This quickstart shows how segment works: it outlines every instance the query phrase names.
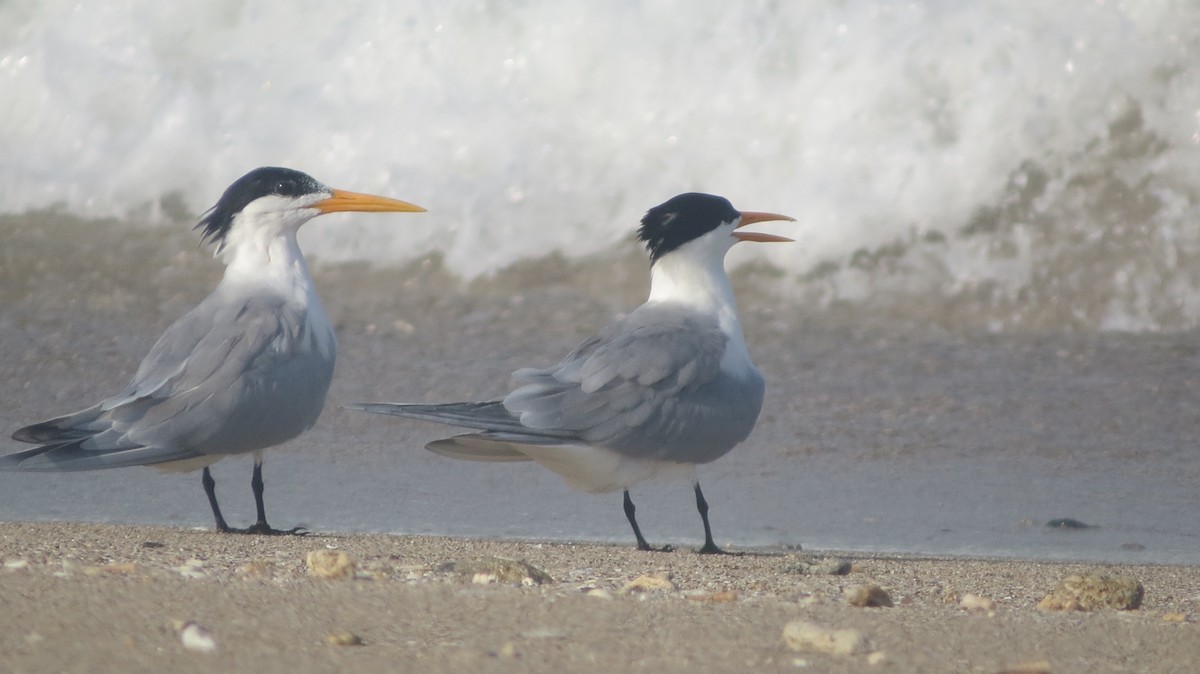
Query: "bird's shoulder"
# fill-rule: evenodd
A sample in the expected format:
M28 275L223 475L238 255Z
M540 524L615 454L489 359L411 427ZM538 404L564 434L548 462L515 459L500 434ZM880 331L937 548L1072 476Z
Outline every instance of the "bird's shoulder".
M514 372L514 378L523 383L535 385L545 394L554 389L578 388L583 394L594 394L621 384L659 389L677 389L706 383L717 376L728 339L716 319L688 307L669 303L645 304L606 326L583 342L557 365L545 369L528 368Z
M280 344L297 340L303 327L303 312L279 297L266 294L260 294L226 297L214 293L169 326L142 361L126 394L143 395L162 388L170 382L195 384L208 378L224 367L236 366L245 367L249 361L280 350Z
M580 382L591 381L587 388L596 388L608 383L613 379L634 380L644 385L653 385L673 375L685 374L685 385L697 377L705 378L716 374L728 340L715 317L676 303L654 303L644 305L620 319L609 324L585 341L562 362L567 367L578 366Z

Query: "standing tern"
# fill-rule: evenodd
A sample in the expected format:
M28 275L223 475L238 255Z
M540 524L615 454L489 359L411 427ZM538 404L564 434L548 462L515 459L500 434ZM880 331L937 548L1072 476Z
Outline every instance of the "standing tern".
M748 437L759 415L765 388L764 380L750 359L737 314L733 292L724 268L724 256L738 241L787 242L792 239L740 230L748 224L795 219L774 213L738 212L724 197L688 192L647 211L637 235L651 254L651 287L648 301L624 317L610 324L584 342L555 367L519 369L511 376L523 384L500 401L441 404L362 403L351 409L433 421L480 431L431 442L426 449L449 457L478 461L534 461L561 475L569 485L592 493L624 490L623 507L641 550L651 550L637 523L628 488L646 479L680 473L692 477L696 502L706 533L701 553L722 553L714 542L708 517L708 506L695 475L695 466L718 459Z
M190 471L203 467L202 483L219 531L268 534L303 533L301 527L281 532L268 526L263 501L262 450L294 438L312 426L322 410L335 366L336 342L333 327L321 305L297 239L298 229L311 218L331 212L424 212L422 207L401 201L329 188L306 174L286 168L265 167L253 170L233 183L196 226L226 264L223 280L208 297L168 328L141 363L130 384L120 393L84 410L19 429L11 437L40 446L0 457L0 470L71 471L150 465L168 471ZM225 456L254 452L253 487L258 521L247 529L230 529L220 511L209 466Z

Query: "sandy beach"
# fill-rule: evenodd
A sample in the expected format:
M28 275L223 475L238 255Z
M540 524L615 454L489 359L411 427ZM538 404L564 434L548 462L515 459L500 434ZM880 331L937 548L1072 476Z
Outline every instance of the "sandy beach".
M442 431L430 425L379 422L338 408L352 400L480 398L502 391L509 371L564 352L644 293L644 261L633 250L612 258L568 265L554 259L517 267L486 282L457 283L432 263L395 271L336 265L317 274L338 328L341 356L326 412L315 429L267 458L267 505L275 526L307 525L320 533L305 537L264 538L215 535L196 475L161 475L145 468L70 475L0 475L0 596L0 672L632 671L1011 672L1192 672L1200 660L1200 573L1195 565L1195 412L1186 406L1198 388L1190 335L950 334L779 308L760 269L735 274L754 355L771 382L765 409L752 440L703 472L719 543L748 553L729 557L696 556L698 525L688 485L638 489L639 515L652 543L675 542L677 553L634 551L617 499L573 493L543 470L455 463L419 450ZM92 222L23 218L6 221L22 252L3 267L0 376L12 392L0 415L5 430L85 404L123 381L163 327L211 287L217 271L184 228L156 241L130 236L126 250L93 261L84 247L60 250L56 241L99 236ZM1080 573L1124 577L1142 585L1144 598L1136 610L1043 611L1036 605L1063 581ZM226 514L238 525L250 521L249 466L230 459L215 468ZM783 634L800 620L814 629L858 630L845 654L793 649ZM549 579L493 578L461 566L496 557L525 561ZM354 565L348 578L313 578L306 559L316 552L343 552ZM850 600L872 584L888 593L892 607L857 607ZM982 558L887 555L887 551L977 550ZM849 563L849 574L800 573L813 560ZM1095 526L1076 531L1043 526L1056 517L1075 517ZM829 553L842 542L876 552ZM143 268L161 269L147 285Z
M700 556L687 549L650 554L622 546L317 533L303 537L230 536L198 529L54 523L1 523L0 533L0 668L7 672L253 671L257 672L378 671L785 671L860 672L1188 672L1200 661L1200 575L1194 568L919 558L784 551L749 551L737 556ZM1133 578L1144 587L1144 599L1136 610L1046 611L1035 606L1064 579L1081 573ZM821 628L858 630L861 640L854 654L795 650L783 637L786 625L801 620ZM852 606L857 587L882 587L892 607ZM506 567L471 567L496 558L525 561L529 566L510 574ZM308 559L314 551L335 563L329 567ZM313 568L327 570L333 577L316 577Z

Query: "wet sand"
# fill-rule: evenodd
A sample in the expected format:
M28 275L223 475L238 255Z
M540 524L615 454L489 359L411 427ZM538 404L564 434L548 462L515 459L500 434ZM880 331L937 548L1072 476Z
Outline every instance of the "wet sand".
M1200 564L1200 468L1192 439L1200 436L1200 366L1195 335L1016 331L992 335L974 323L950 323L936 304L900 307L810 305L788 296L772 270L751 266L733 274L747 341L769 384L763 412L749 440L700 471L718 543L746 546L797 545L866 551L1113 562ZM624 543L630 537L618 494L590 495L572 491L556 476L531 464L473 464L437 457L420 448L447 433L443 427L340 410L341 405L364 400L437 401L485 399L504 394L514 368L550 365L600 325L643 301L647 277L645 256L629 245L585 260L551 258L522 263L496 276L469 282L446 273L434 258L393 270L354 264L313 264L314 276L339 338L339 360L325 412L312 431L266 455L267 513L276 526L305 525L315 530ZM0 217L0 359L2 451L23 449L5 436L22 425L86 406L123 387L162 330L212 290L222 270L190 230L191 217L169 225L142 225L39 213ZM197 474L162 475L148 467L76 474L0 474L0 519L206 526L212 522ZM695 545L702 534L687 483L639 485L633 492L641 524L650 542ZM231 524L253 521L248 457L216 463L217 490ZM1068 516L1096 526L1085 530L1048 529L1045 522ZM322 219L310 227L339 227Z
M702 556L685 549L669 553L644 553L626 546L369 535L312 535L305 537L246 537L182 528L47 523L0 523L0 670L14 674L30 672L232 671L279 672L645 671L1000 672L1186 672L1200 662L1200 575L1194 567L1123 566L754 551L738 556ZM1079 572L1135 577L1145 588L1139 610L1048 613L1034 606L1063 579ZM858 629L869 642L862 653L847 655L794 651L782 639L785 625L799 619L825 627ZM468 562L494 556L522 560L551 576L541 584L460 574L442 569L447 562ZM341 551L356 563L352 576L338 579L311 577L305 559L310 551ZM856 586L876 583L890 594L893 607L859 608L846 601ZM849 575L801 575L796 568L809 559L852 561ZM666 588L625 592L626 585L643 575L671 580ZM183 645L181 630L201 629L211 640L211 651ZM967 593L995 601L992 610L967 610L960 605Z

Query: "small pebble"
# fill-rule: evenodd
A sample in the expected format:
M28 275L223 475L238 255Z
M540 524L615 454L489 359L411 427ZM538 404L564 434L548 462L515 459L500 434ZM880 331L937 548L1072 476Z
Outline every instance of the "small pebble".
M660 592L670 592L675 591L677 587L670 578L670 574L666 572L661 572L654 575L646 575L640 576L628 582L621 590L621 594Z
M728 603L737 601L738 596L736 592L726 590L710 593L686 594L687 599L695 601L717 603Z
M520 635L527 639L564 639L568 637L568 633L564 630L556 628L546 627L526 631Z
M184 648L191 651L203 653L210 653L216 650L216 645L215 641L209 633L203 627L191 622L187 622L180 631L180 639Z
M553 577L523 560L516 560L499 557L485 557L478 560L445 562L437 570L443 573L452 573L462 579L477 584L505 583L527 586L539 585L553 582Z
M959 603L961 607L969 611L991 612L995 610L997 604L992 599L969 593L964 595Z
M1093 526L1072 518L1057 518L1051 520L1046 523L1046 526L1051 528L1074 529L1082 529L1093 528Z
M177 568L178 572L185 577L190 578L202 578L207 575L203 569L204 561L197 559L189 559L181 566Z
M1108 576L1091 574L1069 576L1057 588L1038 603L1036 607L1043 610L1086 611L1107 608L1122 610L1132 610L1140 607L1144 592L1142 584L1133 578Z
M28 561L23 559L13 559L11 560L7 560L4 564L5 571L19 571L27 569L29 565Z
M997 674L1052 674L1052 668L1048 660L1040 660L1029 662L1021 663L1011 666L999 671Z
M308 575L313 577L334 580L348 578L353 576L355 568L354 562L346 553L339 550L332 550L322 549L309 552L306 557L306 562Z
M271 563L263 560L254 560L244 564L238 568L238 574L247 578L261 578L269 576L272 568Z
M849 560L833 559L823 559L819 560L805 560L785 567L785 572L800 575L848 575L852 569L852 564Z
M881 587L875 584L855 586L846 594L846 600L851 606L862 607L892 607L894 604L889 594Z
M614 597L612 593L608 590L603 588L591 588L586 591L586 596L599 599L612 600Z
M497 653L500 657L511 658L519 658L520 654L515 643L511 641L507 642L499 649Z
M328 634L325 639L328 644L335 646L360 646L364 643L361 637L351 632L345 631L340 631Z
M838 655L849 655L865 653L870 650L869 642L858 629L832 629L804 621L794 621L787 624L783 631L783 637L790 649L805 652L817 652Z

